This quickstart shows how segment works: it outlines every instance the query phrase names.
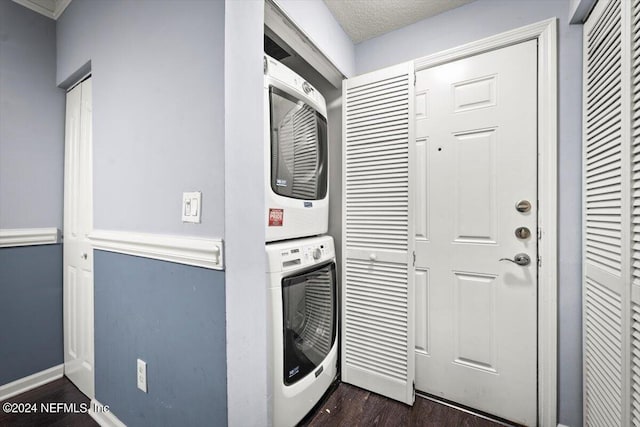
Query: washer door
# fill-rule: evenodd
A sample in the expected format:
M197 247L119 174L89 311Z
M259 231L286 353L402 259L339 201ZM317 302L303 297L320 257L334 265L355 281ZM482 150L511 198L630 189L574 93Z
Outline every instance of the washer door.
M322 363L333 346L336 338L336 273L335 262L319 266L312 270L287 277L282 280L284 367L284 384L289 385L293 384L304 377Z

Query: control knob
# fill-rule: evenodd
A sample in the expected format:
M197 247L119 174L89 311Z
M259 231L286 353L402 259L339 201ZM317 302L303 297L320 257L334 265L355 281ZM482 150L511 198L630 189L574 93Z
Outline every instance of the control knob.
M313 256L314 260L317 260L321 258L322 254L320 248L315 248L313 252Z

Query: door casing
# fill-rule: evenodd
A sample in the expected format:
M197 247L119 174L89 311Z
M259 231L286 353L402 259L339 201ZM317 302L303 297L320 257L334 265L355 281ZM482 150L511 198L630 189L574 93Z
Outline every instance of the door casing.
M557 423L557 27L557 20L553 18L546 20L414 60L415 71L418 71L529 40L538 40L538 126L538 196L539 200L538 225L539 229L538 238L539 261L538 267L538 425L553 426Z

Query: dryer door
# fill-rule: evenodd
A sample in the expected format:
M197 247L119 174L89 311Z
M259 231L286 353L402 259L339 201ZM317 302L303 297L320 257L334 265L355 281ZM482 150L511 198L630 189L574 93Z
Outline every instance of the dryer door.
M333 346L336 338L336 272L335 263L331 262L302 273L297 273L282 280L284 367L284 385L291 385L303 378L321 364Z
M327 190L327 127L326 118L312 107L283 90L270 86L271 159L271 187L274 193L284 197L306 200L319 200L325 197Z

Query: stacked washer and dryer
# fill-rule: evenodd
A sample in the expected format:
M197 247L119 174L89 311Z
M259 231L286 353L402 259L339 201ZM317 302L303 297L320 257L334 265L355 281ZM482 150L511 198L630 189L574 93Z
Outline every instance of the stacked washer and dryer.
M270 372L272 424L276 427L295 426L317 403L337 376L337 291L335 251L332 237L324 235L328 230L328 149L326 104L324 98L316 89L294 72L266 54L264 59L265 133L265 165L266 201L265 208L267 275L269 290L269 340L271 348Z

